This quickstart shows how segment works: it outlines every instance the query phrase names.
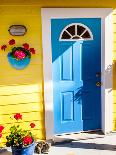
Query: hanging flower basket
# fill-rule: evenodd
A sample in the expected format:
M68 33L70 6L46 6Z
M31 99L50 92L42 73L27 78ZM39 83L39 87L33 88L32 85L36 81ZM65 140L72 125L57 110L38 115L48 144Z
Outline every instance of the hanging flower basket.
M25 43L21 46L14 46L15 44L15 40L13 39L9 41L9 45L13 46L12 47L11 50L8 54L7 56L9 64L14 68L18 70L19 70L23 69L29 65L32 53L33 54L35 54L35 50L34 48L30 48L29 45L30 44ZM0 47L2 48L0 49L5 51L7 47L7 45L3 45Z
M28 57L23 58L22 60L18 60L14 58L11 56L11 52L9 52L7 56L8 57L8 61L12 67L13 67L18 70L24 69L25 67L29 65L30 61L30 58Z

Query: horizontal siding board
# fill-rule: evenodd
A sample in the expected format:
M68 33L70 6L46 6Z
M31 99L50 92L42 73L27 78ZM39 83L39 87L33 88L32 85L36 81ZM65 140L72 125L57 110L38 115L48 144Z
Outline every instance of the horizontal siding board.
M0 106L0 113L1 115L14 113L19 112L17 113L29 112L27 113L34 112L39 112L43 111L43 106L37 102L38 103L34 102L36 103L32 102L34 103L29 103L25 104L27 103L23 104L17 104L2 106Z
M6 68L9 68L7 70L3 72L3 70L4 69L0 68L0 78L7 76L8 77L9 76L10 77L15 76L13 77L18 76L25 76L27 75L31 76L35 76L39 78L40 75L42 75L42 68L41 70L42 66L39 67L41 68L37 68L37 66L35 65L31 65L31 67L28 67L28 65L26 69L21 71L21 74L20 71L15 69L11 66L10 65Z
M43 121L44 119L43 114L42 116L42 112L36 111L38 112L31 112L27 113L29 112L21 113L23 116L23 120L27 122L28 122ZM14 114L12 113L13 114L8 114L0 115L0 124L8 124L10 122L15 122L13 121L14 117L13 119Z
M42 79L39 79L39 74L38 76L32 75L21 75L19 76L14 76L6 77L8 76L4 77L0 77L0 85L12 85L19 84L17 85L28 84L32 84L30 85L37 83L39 83L40 86L42 83Z
M116 24L114 22L113 27L113 33L116 33Z
M113 36L113 41L116 42L116 33L114 33ZM114 46L114 45L113 44L113 46Z
M116 121L116 112L113 112L113 121Z
M19 123L19 121L16 123L15 123L12 121L11 120L13 126L15 124L16 125L20 125L22 129L31 130L30 124L31 122L35 123L35 128L34 129L38 130L43 129L43 124L42 126L43 120L39 121L35 120L36 121L31 120L33 121L29 121L25 122L26 121L20 121ZM10 122L9 124L4 124L4 128L5 126L3 133L5 133L9 132L9 130L11 126ZM32 129L32 131L33 131L33 130Z
M38 103L43 101L43 98L41 94L40 95L37 93L31 93L27 94L20 94L16 95L18 94L14 95L4 96L0 96L0 106L5 105L6 105L6 106L10 104L15 104L13 105L17 104L15 105L22 103L29 103L33 102L34 103Z
M28 85L11 85L7 86L9 85L5 86L0 86L0 96L5 95L22 94L25 93L27 94L30 93L38 93L38 97L40 95L42 94L40 94L42 90L42 86L37 84L30 84Z

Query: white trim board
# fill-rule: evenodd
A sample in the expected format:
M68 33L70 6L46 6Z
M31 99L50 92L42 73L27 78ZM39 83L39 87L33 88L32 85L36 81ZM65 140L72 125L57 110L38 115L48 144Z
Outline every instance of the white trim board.
M112 101L112 53L113 35L112 24L113 26L112 19L112 9L110 8L43 8L41 9L42 19L42 38L43 54L44 84L44 92L45 112L45 121L46 135L46 139L53 139L54 137L54 124L53 103L53 93L52 72L52 60L51 39L51 19L60 18L101 18L101 68L102 74L101 79L102 83L101 90L101 105L102 121L101 119L102 125L102 131L105 133L112 131L112 112L113 114L112 106L113 102Z

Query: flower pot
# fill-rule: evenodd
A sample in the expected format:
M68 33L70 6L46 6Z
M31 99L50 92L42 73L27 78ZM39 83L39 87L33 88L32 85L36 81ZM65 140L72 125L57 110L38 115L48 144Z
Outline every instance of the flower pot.
M15 155L33 155L34 153L35 146L35 142L33 142L33 143L29 145L24 147L19 147L21 148L17 147L11 147L12 150L12 154Z
M21 60L17 60L10 55L10 51L7 56L8 57L8 61L12 67L18 70L24 69L24 68L28 66L30 62L30 58L29 57L25 57L25 58Z

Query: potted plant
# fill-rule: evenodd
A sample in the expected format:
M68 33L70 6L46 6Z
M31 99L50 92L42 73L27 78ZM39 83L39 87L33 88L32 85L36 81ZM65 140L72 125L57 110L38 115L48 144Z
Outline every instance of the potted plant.
M20 123L18 122L21 118L22 120L22 115L20 113L16 113L15 115L14 113L14 117L13 120L14 118L17 122L15 124L11 125L9 134L6 137L6 145L7 147L11 147L12 153L14 155L33 155L35 147L35 144L34 137L31 131L27 130L23 130L20 125ZM1 124L0 127L0 139L2 136L2 132L4 129L4 128ZM30 127L33 128L35 127L35 124L34 123L30 123Z
M25 68L30 63L31 55L34 54L35 54L35 50L34 48L30 48L29 44L27 43L25 43L20 46L15 46L15 41L16 40L12 39L8 42L8 45L3 45L1 46L1 50L4 50L5 51L9 44L11 47L11 49L7 56L8 58L8 62L16 69L20 70Z

